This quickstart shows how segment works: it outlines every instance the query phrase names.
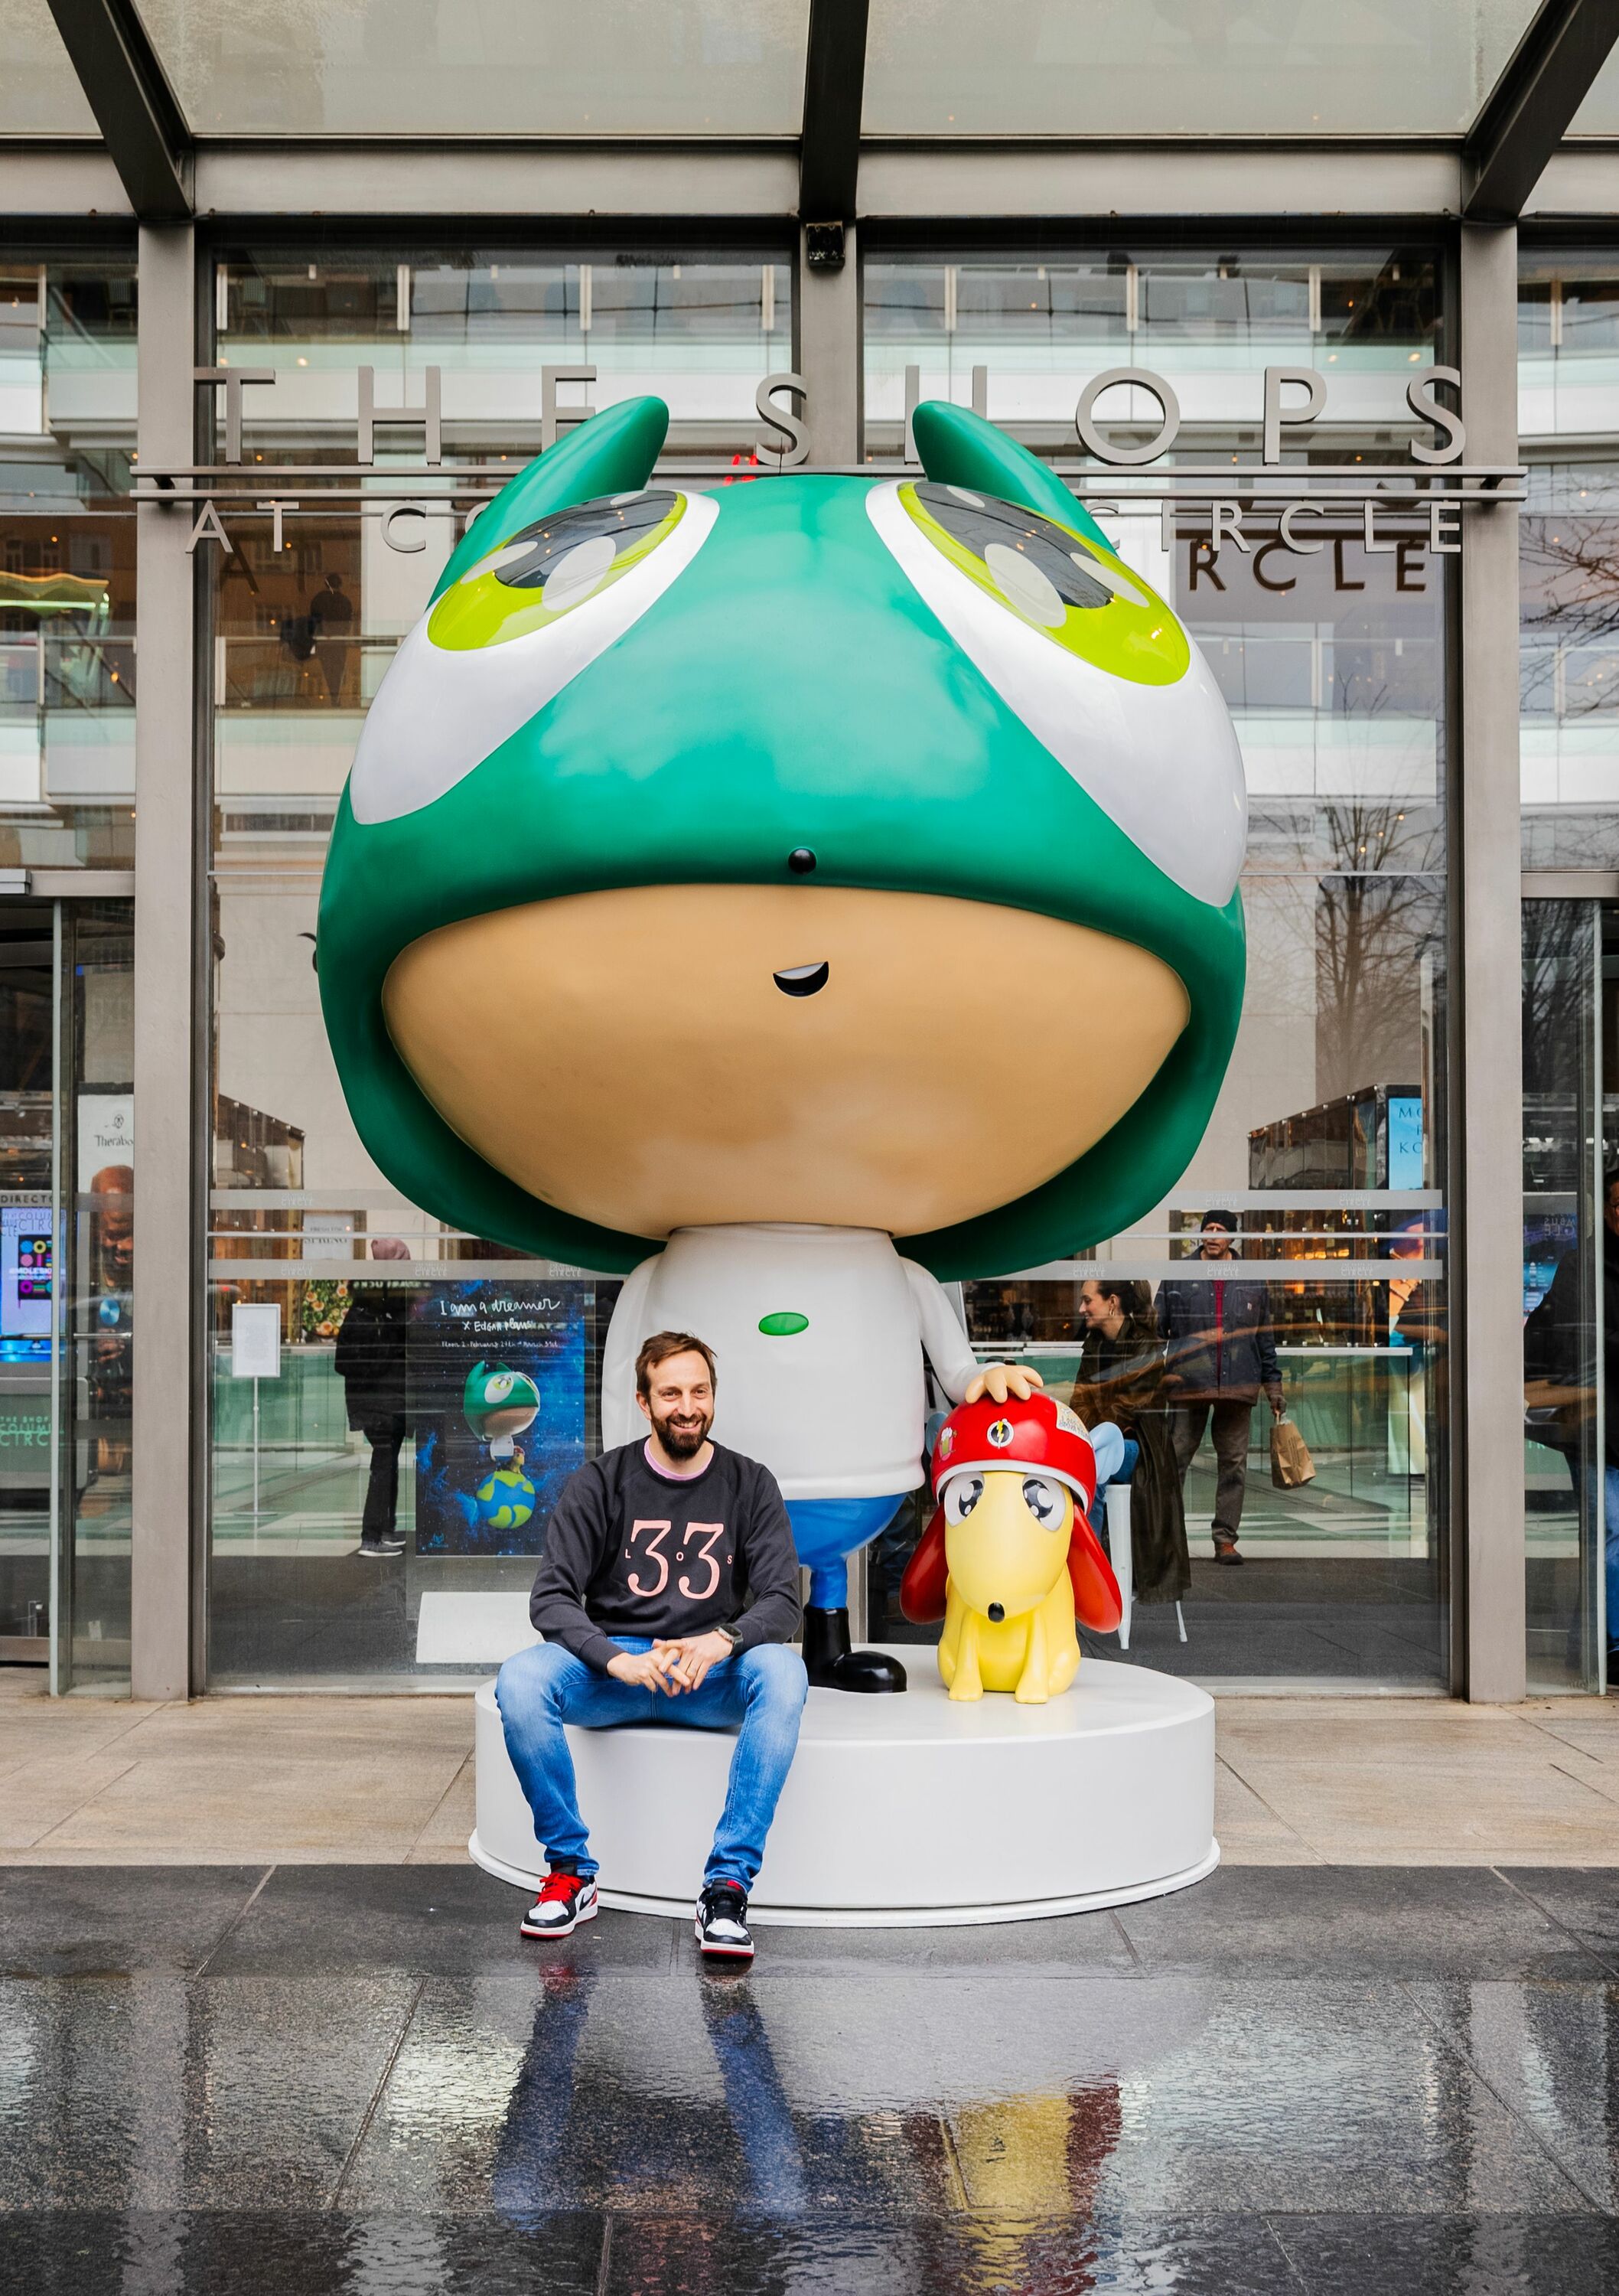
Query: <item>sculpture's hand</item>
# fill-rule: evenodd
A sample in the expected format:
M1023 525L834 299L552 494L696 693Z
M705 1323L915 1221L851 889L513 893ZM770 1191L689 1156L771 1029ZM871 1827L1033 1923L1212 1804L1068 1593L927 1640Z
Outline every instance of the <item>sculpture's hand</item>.
M1026 1400L1032 1392L1043 1387L1043 1375L1032 1367L1017 1364L1006 1365L997 1363L982 1366L969 1383L963 1399L969 1404L976 1402L986 1394L996 1403L1005 1402L1009 1394L1020 1400Z

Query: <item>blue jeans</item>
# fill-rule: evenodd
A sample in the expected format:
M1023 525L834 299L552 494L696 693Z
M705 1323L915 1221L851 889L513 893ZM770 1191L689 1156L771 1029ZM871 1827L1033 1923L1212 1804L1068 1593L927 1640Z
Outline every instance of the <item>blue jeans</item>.
M810 1574L808 1603L818 1609L837 1610L847 1608L848 1587L846 1559L885 1529L907 1496L903 1493L887 1496L796 1500L786 1502L798 1560Z
M672 1697L653 1689L622 1683L550 1643L517 1652L502 1669L495 1685L508 1751L534 1817L536 1835L552 1870L563 1866L588 1877L598 1872L577 1803L576 1775L564 1724L595 1729L634 1724L739 1731L726 1795L705 1872L705 1881L731 1880L750 1890L762 1860L765 1843L796 1749L807 1684L800 1653L789 1644L762 1644L714 1666L699 1689ZM618 1648L642 1653L652 1646L647 1638L617 1637Z
M1109 1482L1129 1483L1140 1456L1140 1445L1134 1438L1124 1438L1122 1463L1111 1476L1098 1484L1088 1519L1094 1532L1105 1542L1105 1496Z

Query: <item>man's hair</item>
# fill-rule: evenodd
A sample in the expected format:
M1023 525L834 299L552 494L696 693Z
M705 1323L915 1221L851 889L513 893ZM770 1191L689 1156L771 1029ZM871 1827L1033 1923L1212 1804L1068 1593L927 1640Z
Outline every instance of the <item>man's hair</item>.
M703 1357L707 1366L711 1384L718 1384L714 1352L704 1341L691 1333L674 1331L665 1331L653 1335L644 1341L636 1357L635 1371L637 1390L643 1397L650 1396L652 1373L663 1361L684 1352L695 1352Z
M1603 1200L1605 1204L1608 1196L1615 1187L1619 1187L1619 1163L1607 1168L1603 1176Z

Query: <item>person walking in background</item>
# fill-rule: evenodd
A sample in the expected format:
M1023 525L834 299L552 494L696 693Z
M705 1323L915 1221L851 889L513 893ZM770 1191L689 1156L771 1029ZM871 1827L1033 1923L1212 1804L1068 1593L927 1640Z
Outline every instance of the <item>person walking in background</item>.
M1182 1483L1208 1428L1217 1462L1217 1483L1212 1531L1216 1562L1239 1565L1238 1541L1244 1498L1253 1407L1263 1388L1274 1415L1281 1415L1284 1401L1267 1283L1220 1275L1163 1282L1157 1296L1157 1328L1165 1346L1164 1396L1170 1407L1172 1437ZM1210 1209L1201 1221L1200 1262L1216 1267L1235 1259L1239 1223L1235 1212Z
M312 599L308 618L311 648L320 661L331 706L340 707L352 651L351 636L355 615L354 603L343 589L340 575L333 571L325 577L325 585Z
M1191 1584L1181 1477L1162 1394L1165 1357L1148 1286L1138 1282L1089 1278L1081 1285L1079 1307L1085 1332L1070 1405L1089 1430L1110 1420L1124 1437L1124 1461L1110 1480L1130 1484L1132 1563L1136 1599L1147 1603L1177 1602ZM1099 1537L1103 1535L1105 1484L1099 1482L1091 1518Z
M359 1554L371 1559L402 1555L405 1543L397 1523L399 1456L406 1431L406 1334L413 1301L409 1291L389 1284L367 1283L357 1285L335 1343L335 1367L344 1384L348 1427L364 1433L370 1446L370 1470L363 1512ZM399 1237L373 1237L370 1253L374 1261L407 1260L409 1247Z

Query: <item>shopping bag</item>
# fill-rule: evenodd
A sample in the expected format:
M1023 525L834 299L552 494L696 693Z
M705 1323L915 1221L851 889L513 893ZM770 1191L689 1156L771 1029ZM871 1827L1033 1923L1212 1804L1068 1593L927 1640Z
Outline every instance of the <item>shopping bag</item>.
M1276 1488L1286 1489L1300 1487L1314 1478L1315 1471L1309 1449L1296 1424L1280 1414L1273 1420L1271 1433L1271 1480Z

